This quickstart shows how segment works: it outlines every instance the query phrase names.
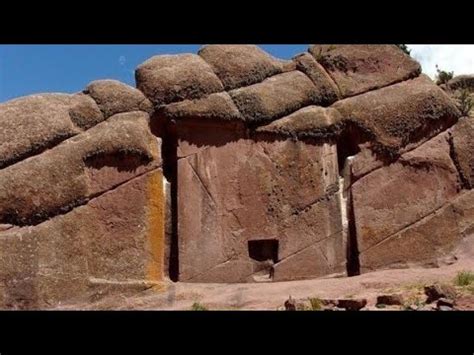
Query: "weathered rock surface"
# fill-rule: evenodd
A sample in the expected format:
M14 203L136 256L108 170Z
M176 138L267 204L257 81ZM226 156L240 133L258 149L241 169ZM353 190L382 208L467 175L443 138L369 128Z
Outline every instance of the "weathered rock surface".
M163 217L162 173L158 170L154 170L111 190L66 214L55 217L34 227L20 228L0 233L0 308L17 309L43 309L56 306L65 301L94 297L103 292L123 293L124 288L142 289L163 280L163 269L164 259L162 246L164 242Z
M447 84L448 88L452 90L465 89L472 91L474 90L474 75L459 75L450 80Z
M150 101L144 96L142 92L137 89L115 80L99 80L89 83L84 92L89 95L95 100L105 117L109 117L116 114L132 111L144 111L150 114L153 110L153 107Z
M402 295L398 294L389 294L387 295L381 295L377 296L376 305L386 305L390 306L392 305L396 305L400 306L404 304L404 300Z
M349 311L358 311L365 307L367 304L367 300L365 299L341 299L337 300L337 307L345 309Z
M474 119L467 117L461 119L452 129L450 132L450 137L452 144L452 151L453 157L460 171L461 178L466 188L474 188Z
M268 123L270 121L280 118L301 108L313 104L318 104L319 92L309 78L299 71L293 71L273 76L260 83L230 91L229 93L239 110L248 122L252 124Z
M79 133L84 129L90 128L105 119L93 99L86 95L80 94L73 95L63 94L42 94L24 97L0 104L0 168L39 153L46 149L56 145L62 141Z
M148 114L141 112L131 112L118 115L38 156L20 162L0 171L0 180L3 187L0 191L0 222L21 225L36 224L52 216L66 212L72 208L85 202L90 198L124 182L137 175L161 165L160 151L156 139L148 130Z
M435 284L427 286L424 287L424 291L427 297L426 303L431 303L440 299L444 298L455 299L456 297L456 291L453 286L442 284Z
M264 126L258 127L256 131L263 133L270 133L290 137L308 138L308 137L324 139L333 138L340 134L344 124L342 116L337 110L330 108L325 108L318 106L307 106L285 117Z
M287 62L276 59L255 46L215 45L203 47L198 54L155 56L136 68L137 89L113 80L94 81L80 94L35 95L0 104L0 308L33 308L54 306L73 297L96 299L110 292L132 292L156 285L168 276L186 282L270 282L362 273L383 268L444 265L474 255L474 128L472 118L463 118L454 101L425 75L420 75L420 65L393 45L317 46ZM366 306L366 299L338 299L333 309L359 309ZM458 90L455 80L445 90ZM386 298L385 303L399 302Z
M455 104L444 92L425 77L421 77L361 95L336 102L331 107L339 111L345 120L350 120L369 131L372 136L372 140L380 144L390 153L398 153L400 149L410 144L422 142L453 125L461 115Z
M178 222L180 274L180 280L196 282L232 282L253 281L252 274L261 271L258 264L270 258L274 265L268 267L268 273L273 272L275 280L280 280L313 276L344 271L344 247L337 191L337 165L334 146L322 145L284 140L278 141L252 140L237 136L222 146L206 139L208 129L201 127L199 131L194 127L194 136L202 147L193 154L178 160ZM258 256L251 256L249 242L255 243L256 252L269 253L260 261ZM309 258L297 257L298 253L309 254ZM300 269L297 275L291 271ZM205 252L206 258L198 257Z
M243 120L242 116L227 92L212 94L202 99L186 100L161 107L158 111L158 113L164 115L168 120L177 119L195 118L204 119L229 121L234 120Z
M244 86L246 86L260 82L270 76L283 72L283 64L255 45L207 45L200 49L198 53L211 67L222 82L226 90L230 90Z
M309 51L312 55L324 68L336 83L343 97L353 96L371 90L377 89L402 81L416 77L421 73L421 68L419 64L394 45L314 45L309 47Z
M200 56L193 54L181 54L179 55L164 55L152 57L137 68L135 74L138 89L157 106L187 99L198 99L213 93L219 92L224 90L222 83L214 73L211 68Z
M317 100L320 105L326 106L334 102L340 98L340 93L337 86L322 66L308 53L305 53L297 56L293 59L296 63L296 68L307 75L315 85L319 95Z
M372 268L376 262L387 265L406 262L427 261L433 251L432 247L418 240L415 232L427 217L445 205L448 201L456 196L460 188L459 179L456 168L449 155L450 149L446 133L442 133L414 150L403 155L398 162L375 171L355 182L352 187L353 205L355 213L355 223L357 231L357 239L362 268ZM455 225L452 215L444 224L444 232L451 232ZM446 241L440 240L436 243L437 247L445 243L449 245L451 238L457 238L454 234L444 237ZM438 231L426 237L436 240L441 230L438 224ZM428 223L425 228L435 228Z

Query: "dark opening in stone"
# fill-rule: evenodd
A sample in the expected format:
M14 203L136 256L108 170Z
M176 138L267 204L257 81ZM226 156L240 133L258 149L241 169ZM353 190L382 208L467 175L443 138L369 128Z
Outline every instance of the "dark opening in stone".
M248 241L249 257L257 261L263 261L272 260L274 264L278 262L278 240L272 239L267 240L252 240Z

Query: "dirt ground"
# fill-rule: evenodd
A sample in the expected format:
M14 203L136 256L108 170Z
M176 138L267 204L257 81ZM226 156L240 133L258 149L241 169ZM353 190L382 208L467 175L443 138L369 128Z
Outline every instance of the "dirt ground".
M93 302L77 302L66 305L62 305L55 309L98 310L190 310L197 307L204 307L209 310L275 310L282 309L284 303L290 296L294 299L302 299L315 298L324 299L347 298L367 298L367 306L363 309L374 310L380 309L375 306L377 295L398 293L403 295L407 302L415 303L424 298L423 286L435 283L453 284L453 280L460 271L467 271L474 272L474 259L467 259L448 266L428 269L424 268L395 269L378 271L352 277L317 279L300 281L265 283L229 284L168 283L164 289L151 288L145 291L116 295L107 295ZM460 290L459 309L474 309L474 294L471 287L466 294L465 289ZM383 307L388 310L394 307Z

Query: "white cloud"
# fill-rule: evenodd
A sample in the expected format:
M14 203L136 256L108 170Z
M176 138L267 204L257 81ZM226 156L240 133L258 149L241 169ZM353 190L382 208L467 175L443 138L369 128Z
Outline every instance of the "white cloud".
M474 45L408 45L408 48L411 49L411 56L418 60L422 66L422 72L434 78L436 74L436 65L438 65L441 70L450 71L454 71L454 75L467 74L474 74Z

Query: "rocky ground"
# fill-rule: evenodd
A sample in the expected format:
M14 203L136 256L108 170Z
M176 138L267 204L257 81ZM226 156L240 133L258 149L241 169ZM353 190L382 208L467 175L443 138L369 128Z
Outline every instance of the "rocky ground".
M107 310L283 310L287 309L308 310L350 310L474 310L474 260L463 260L451 265L438 268L425 269L417 268L378 271L348 278L331 278L289 282L241 284L214 284L180 283L169 284L164 292L153 288L139 292L130 292L119 296L105 295L100 299L91 300L61 305L58 309ZM455 280L463 272L471 273L471 279L462 286Z

